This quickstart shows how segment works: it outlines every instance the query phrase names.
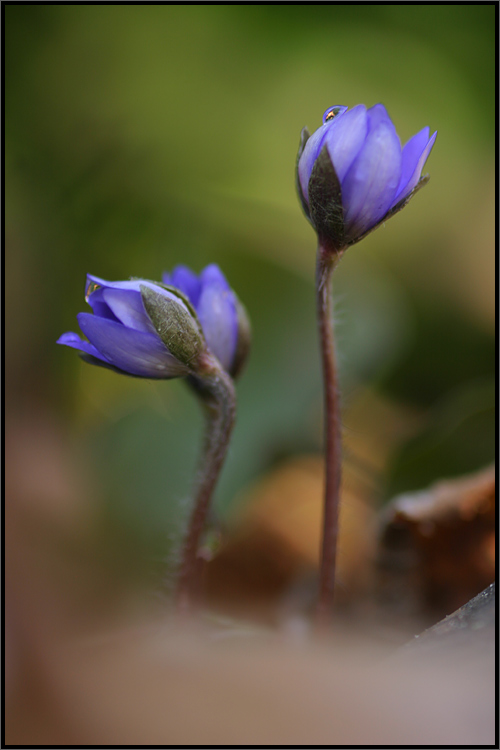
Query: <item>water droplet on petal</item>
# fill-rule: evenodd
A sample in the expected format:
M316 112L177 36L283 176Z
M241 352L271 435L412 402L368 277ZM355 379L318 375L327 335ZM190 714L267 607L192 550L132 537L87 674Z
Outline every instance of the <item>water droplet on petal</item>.
M85 296L85 301L88 302L89 298L93 292L94 292L102 286L94 282L92 282L88 285Z
M338 115L342 108L342 107L338 106L334 106L336 107L333 107L325 113L324 120L325 123L332 120L333 119Z

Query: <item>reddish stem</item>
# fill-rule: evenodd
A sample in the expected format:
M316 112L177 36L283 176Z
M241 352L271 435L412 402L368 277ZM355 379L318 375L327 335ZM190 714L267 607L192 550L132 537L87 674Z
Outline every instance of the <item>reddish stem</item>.
M333 251L319 243L318 248L316 273L317 311L324 386L325 440L325 485L319 590L316 618L317 627L322 630L329 624L332 614L336 567L336 556L339 519L339 495L341 476L341 432L338 385L335 355L332 307L332 273L342 255L342 251Z
M186 614L192 611L197 590L199 567L198 554L201 536L205 526L212 495L223 465L235 419L236 400L233 382L214 357L207 354L203 376L198 376L190 382L200 399L205 411L206 425L204 443L199 470L194 490L194 504L185 541L182 550L176 594L176 608L179 613Z

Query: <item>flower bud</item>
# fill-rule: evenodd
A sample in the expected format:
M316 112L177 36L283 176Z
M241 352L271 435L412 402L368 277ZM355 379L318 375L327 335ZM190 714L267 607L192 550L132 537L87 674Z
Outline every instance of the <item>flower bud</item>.
M209 265L198 277L187 267L179 266L170 274L164 274L163 283L140 279L112 282L88 275L85 297L94 314L80 313L77 317L81 329L89 341L72 332L64 333L57 342L79 350L84 361L133 376L151 378L172 378L203 374L203 354L207 350L217 358L224 369L233 377L240 371L249 346L249 323L241 305L217 265Z
M322 244L337 251L356 242L404 207L419 188L429 180L428 175L421 176L422 169L434 143L437 133L429 138L429 128L425 128L418 133L402 148L394 126L383 105L378 104L367 110L362 104L350 110L344 106L331 107L324 113L322 126L310 137L306 128L302 132L297 160L296 179L300 201Z

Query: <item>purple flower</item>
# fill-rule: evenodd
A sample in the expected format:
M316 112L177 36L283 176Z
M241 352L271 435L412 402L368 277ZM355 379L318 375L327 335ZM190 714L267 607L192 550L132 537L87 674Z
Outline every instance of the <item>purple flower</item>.
M139 279L116 282L109 282L91 275L87 276L85 298L93 312L77 314L79 325L88 342L73 332L64 333L57 342L77 349L85 361L134 376L161 379L187 376L197 373L201 356L207 349L215 355L225 370L234 377L238 373L248 350L249 340L249 325L243 308L218 267L213 264L205 268L199 277L184 266L177 266L171 274L165 274L162 283Z
M350 109L344 106L330 107L323 116L323 125L310 136L307 129L303 128L297 161L297 188L304 211L316 230L320 240L337 250L354 243L402 208L422 185L428 181L428 176L421 177L422 170L436 139L437 131L429 139L429 127L425 128L412 137L403 148L390 117L381 103L367 110L363 104Z
M171 273L163 273L162 282L176 288L186 296L195 310L203 331L208 348L218 359L226 371L234 377L240 373L249 350L251 334L249 321L244 307L228 283L223 273L216 264L210 264L198 276L185 265L177 265Z

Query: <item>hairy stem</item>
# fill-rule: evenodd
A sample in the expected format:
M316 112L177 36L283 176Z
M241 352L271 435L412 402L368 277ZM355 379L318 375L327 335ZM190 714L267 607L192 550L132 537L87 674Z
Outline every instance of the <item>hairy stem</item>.
M319 243L318 248L316 274L317 310L324 389L325 439L325 480L322 541L320 567L319 595L317 607L316 620L317 627L321 629L328 625L332 614L336 566L336 556L339 519L339 495L341 476L341 433L339 399L335 353L332 308L332 274L343 252L324 247Z
M188 381L199 397L205 413L206 427L200 466L193 492L193 508L186 537L183 545L176 594L176 607L178 612L186 614L192 609L197 590L199 566L198 554L200 539L204 529L211 500L227 451L235 419L236 399L233 381L214 357L206 352L204 359L203 376L194 376Z

